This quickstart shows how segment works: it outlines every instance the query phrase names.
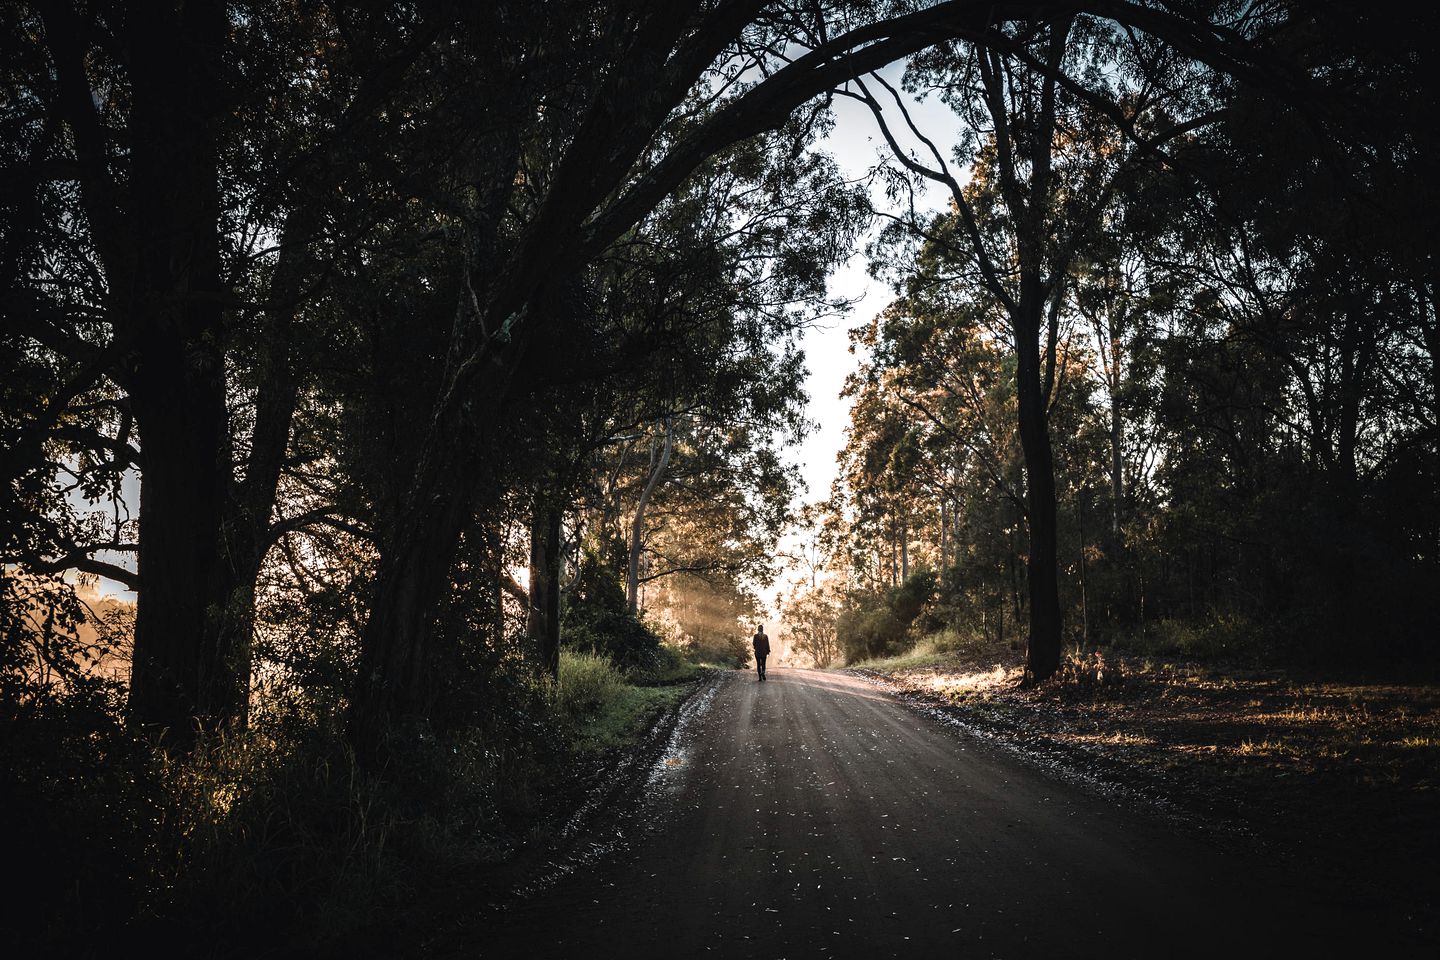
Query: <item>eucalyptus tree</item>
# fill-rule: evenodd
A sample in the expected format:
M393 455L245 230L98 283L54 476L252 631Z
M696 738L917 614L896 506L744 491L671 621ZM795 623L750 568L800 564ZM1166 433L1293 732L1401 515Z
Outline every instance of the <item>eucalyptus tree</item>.
M55 360L55 390L23 427L6 468L7 481L44 466L27 455L68 432L74 457L97 451L113 471L139 468L141 493L137 519L123 538L91 538L27 562L91 569L140 590L130 701L135 716L183 746L197 721L210 725L244 712L248 627L254 576L268 540L276 478L284 456L294 389L287 346L296 314L320 272L305 252L327 225L326 214L294 193L302 182L327 202L352 167L339 160L344 147L372 137L397 79L435 32L417 16L347 11L340 19L356 47L327 48L325 16L259 8L237 22L222 3L187 4L184 9L147 5L6 5L8 174L22 203L6 206L6 330ZM135 569L97 553L97 549L133 551ZM228 380L254 372L255 391Z
M902 95L880 77L860 81L848 93L869 106L899 167L909 175L944 187L953 211L929 223L912 208L895 219L895 228L943 249L955 269L954 281L975 289L1004 320L1004 334L1015 357L1016 420L1025 466L1025 515L1029 536L1027 555L1030 624L1026 676L1032 681L1047 679L1059 667L1062 620L1058 575L1056 467L1049 424L1065 342L1061 332L1079 262L1099 231L1111 201L1135 169L1163 157L1163 145L1217 119L1206 111L1176 121L1176 113L1190 105L1175 101L1173 79L1183 59L1100 21L1065 13L1048 19L994 25L981 43L941 43L913 59L906 76L911 88L935 91L963 120L962 137L948 154L915 123ZM907 137L920 143L920 155L902 145ZM971 167L970 181L962 184L959 167Z
M556 319L579 315L567 292L581 273L711 155L774 127L839 83L953 36L1002 45L989 3L800 5L752 0L621 5L573 0L543 4L234 7L211 0L178 7L113 3L10 4L5 7L7 171L4 299L25 351L56 359L45 406L24 419L15 451L37 451L60 430L88 422L86 448L140 464L141 502L135 539L140 590L131 696L135 717L185 743L194 724L213 725L242 714L253 575L273 535L275 487L307 373L294 341L338 263L356 276L392 235L429 265L403 277L408 294L383 300L391 325L409 310L412 341L395 341L395 382L415 399L406 405L407 454L383 484L386 520L370 530L378 560L353 707L357 741L373 743L390 720L417 710L428 634L481 482L493 472L485 428L500 418L536 347L557 336ZM1095 3L1096 11L1171 40L1189 53L1248 76L1257 72L1242 35L1153 6ZM25 558L44 567L98 567L104 539ZM15 456L11 476L47 469L47 457ZM1034 14L1042 5L1019 4L1007 16ZM108 410L97 429L86 408Z

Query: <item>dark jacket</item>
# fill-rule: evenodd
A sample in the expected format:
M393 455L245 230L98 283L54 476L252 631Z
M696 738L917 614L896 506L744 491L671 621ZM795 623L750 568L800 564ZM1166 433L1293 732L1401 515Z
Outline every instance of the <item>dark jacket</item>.
M752 643L756 656L768 655L770 651L769 637L761 631L758 631L752 638Z

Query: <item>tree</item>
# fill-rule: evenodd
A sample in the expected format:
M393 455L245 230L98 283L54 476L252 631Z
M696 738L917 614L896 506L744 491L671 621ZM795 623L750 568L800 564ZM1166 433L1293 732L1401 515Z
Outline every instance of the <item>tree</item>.
M856 95L871 108L898 164L908 173L947 188L957 223L950 237L911 218L900 226L943 248L953 261L968 266L965 280L986 294L1005 318L1015 359L1016 419L1024 459L1030 625L1026 676L1031 682L1049 678L1059 666L1062 636L1055 459L1048 422L1061 362L1060 329L1078 258L1094 237L1112 198L1133 166L1149 162L1165 143L1211 121L1206 115L1175 124L1153 72L1133 78L1139 89L1113 91L1101 76L1101 65L1120 58L1125 40L1102 23L1070 17L993 28L989 42L965 48L942 45L916 59L913 82L934 87L967 122L970 138L956 149L955 161L975 164L970 184L962 186L937 146L914 125L899 93L877 77L908 130L930 154L922 161L903 149L879 99L862 81ZM1136 143L1122 151L1107 131L1116 122ZM1098 94L1072 77L1081 77L1104 93Z
M19 305L29 349L67 359L54 404L27 424L21 450L37 450L89 386L118 387L125 406L88 445L114 453L131 416L142 456L135 715L183 745L194 722L217 726L243 714L255 575L280 527L337 521L328 511L276 520L273 503L290 423L316 369L291 340L339 263L353 277L404 276L409 297L380 301L409 311L415 342L402 344L394 366L411 397L409 454L382 483L386 518L369 530L380 560L354 700L356 741L373 743L389 721L417 710L429 635L479 490L497 473L487 436L533 368L532 348L560 329L573 280L717 151L784 124L803 104L846 79L951 36L983 36L990 8L957 0L910 12L781 8L757 1L618 9L577 0L534 11L499 5L471 12L438 7L255 11L241 19L216 3L148 13L109 5L8 7L16 97L5 121L21 133L12 165L17 229L7 231L6 302ZM1244 73L1245 50L1226 34L1198 41L1188 21L1161 11L1125 8L1117 14ZM29 251L100 267L47 283ZM96 566L96 543L31 561ZM402 258L386 242L408 243L415 271L390 271Z
M827 582L825 586L796 584L782 608L783 638L788 649L810 659L818 667L829 666L839 661L844 653L837 631L837 622L843 608L841 599Z

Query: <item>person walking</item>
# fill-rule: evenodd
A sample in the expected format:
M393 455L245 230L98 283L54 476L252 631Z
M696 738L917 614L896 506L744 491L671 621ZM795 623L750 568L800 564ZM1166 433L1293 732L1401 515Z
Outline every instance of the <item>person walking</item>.
M766 660L770 651L769 637L764 632L763 624L757 626L757 630L752 639L752 643L760 683L766 680Z

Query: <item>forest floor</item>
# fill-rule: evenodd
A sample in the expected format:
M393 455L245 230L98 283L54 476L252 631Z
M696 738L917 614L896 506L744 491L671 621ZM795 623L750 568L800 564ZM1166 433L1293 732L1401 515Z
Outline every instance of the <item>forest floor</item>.
M1068 661L1058 681L1030 689L1020 688L1021 654L1003 647L981 648L863 663L856 671L947 721L1040 761L1067 769L1103 788L1129 793L1257 844L1332 899L1337 909L1388 902L1397 920L1434 931L1440 911L1440 885L1433 869L1440 852L1435 816L1440 810L1440 686L1321 678L1214 664L1163 662L1120 654Z

